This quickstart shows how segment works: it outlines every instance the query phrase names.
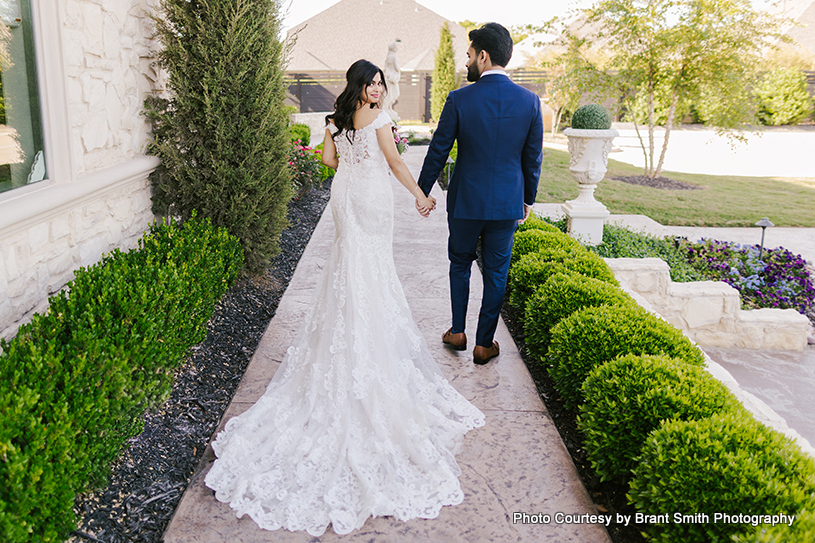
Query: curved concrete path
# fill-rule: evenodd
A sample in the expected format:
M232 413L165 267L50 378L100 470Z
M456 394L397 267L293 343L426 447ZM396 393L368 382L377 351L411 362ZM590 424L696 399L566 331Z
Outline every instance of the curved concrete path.
M215 456L209 446L166 532L165 543L236 543L334 541L363 542L541 542L609 543L605 527L584 517L598 514L545 407L504 323L500 322L496 336L503 354L483 367L472 364L471 350L458 352L444 348L439 338L450 322L446 216L443 196L437 187L433 189L439 208L426 220L416 213L411 195L392 178L396 212L394 247L396 266L414 316L442 370L455 387L486 414L486 426L468 433L457 459L463 473L460 480L466 497L461 505L443 508L438 519L403 522L389 518L368 519L363 528L346 536L337 536L330 528L321 538L314 538L303 532L261 531L250 518L237 519L230 507L215 500L213 493L202 482ZM319 223L274 316L221 423L247 409L263 393L300 324L334 235L331 213L327 210ZM468 330L474 335L482 284L478 267L474 265ZM418 173L427 147L413 147L404 156L415 177ZM513 513L544 514L553 516L549 524L525 524L513 521ZM555 514L571 515L579 523L555 522Z

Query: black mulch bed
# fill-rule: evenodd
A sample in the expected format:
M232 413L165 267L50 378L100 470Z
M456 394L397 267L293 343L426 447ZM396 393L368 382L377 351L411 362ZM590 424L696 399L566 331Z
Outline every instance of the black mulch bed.
M156 413L147 413L143 432L132 439L114 468L107 487L94 493L78 497L74 506L80 523L69 541L73 543L93 542L116 543L160 543L168 524L209 441L230 401L263 334L272 318L297 264L328 201L330 193L330 181L290 203L288 218L290 225L281 235L281 253L271 261L269 269L264 275L238 281L224 296L209 323L206 341L193 348L189 359L179 370L169 399Z
M582 435L577 428L575 411L565 408L552 380L545 367L536 363L525 346L523 330L523 315L518 313L511 307L507 296L502 307L502 316L510 331L524 361L532 376L541 397L559 433L571 456L578 473L600 513L616 515L617 513L634 516L635 508L627 503L626 494L629 485L610 482L601 482L590 464L584 447ZM646 540L632 520L628 527L612 522L608 529L609 535L614 543L644 543Z
M692 190L703 189L703 187L663 177L652 178L645 176L620 176L610 178L632 184L647 186L654 188L670 190Z

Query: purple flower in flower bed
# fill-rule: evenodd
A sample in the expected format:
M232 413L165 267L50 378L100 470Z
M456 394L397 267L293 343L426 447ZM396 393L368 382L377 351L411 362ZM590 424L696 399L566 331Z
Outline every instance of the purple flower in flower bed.
M746 307L767 307L792 308L804 314L815 310L815 286L803 258L783 248L765 250L763 258L759 258L760 248L756 245L743 246L735 243L704 239L697 243L686 242L681 245L684 249L689 263L709 278L726 282L738 290Z

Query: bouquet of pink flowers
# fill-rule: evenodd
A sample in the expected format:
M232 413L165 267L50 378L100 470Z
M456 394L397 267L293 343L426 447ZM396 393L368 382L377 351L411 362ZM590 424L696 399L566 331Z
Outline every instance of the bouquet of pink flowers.
M408 139L400 135L396 126L393 126L392 129L395 143L398 151L400 155L404 153L408 148Z

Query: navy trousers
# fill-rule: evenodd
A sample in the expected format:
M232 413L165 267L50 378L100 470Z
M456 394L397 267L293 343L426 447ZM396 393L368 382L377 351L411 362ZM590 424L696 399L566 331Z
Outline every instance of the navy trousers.
M452 316L452 333L464 333L469 295L469 287L472 263L476 258L477 243L481 238L481 254L482 258L484 287L476 334L476 345L488 347L492 345L506 288L507 278L515 232L518 225L518 220L482 220L456 219L448 215L449 238L448 243L448 255L450 262L449 276L450 280Z

